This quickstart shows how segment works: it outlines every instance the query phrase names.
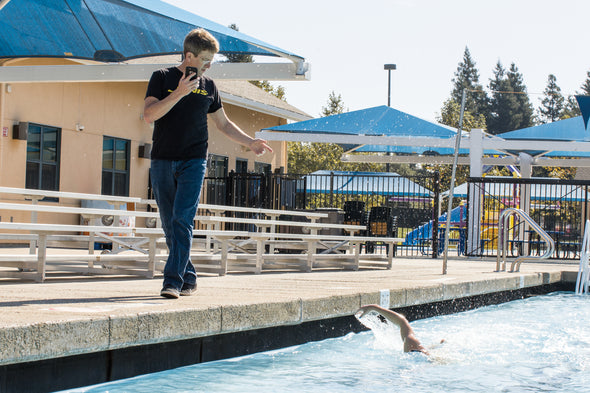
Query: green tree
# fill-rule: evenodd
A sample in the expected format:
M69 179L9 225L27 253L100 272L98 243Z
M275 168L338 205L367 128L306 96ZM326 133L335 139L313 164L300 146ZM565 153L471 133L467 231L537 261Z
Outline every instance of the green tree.
M556 78L552 73L548 77L547 85L544 91L544 97L541 102L541 106L538 108L539 116L541 123L544 124L556 121L562 118L564 107L564 98L561 92L561 88L557 85Z
M585 81L581 87L582 91L581 94L590 96L590 71L587 71L587 77Z
M580 116L581 112L577 101L574 96L569 96L565 102L564 108L560 117L560 119L565 119Z
M322 107L321 116L324 117L332 115L339 114L343 113L347 111L344 107L342 100L341 94L336 95L336 94L333 90L328 97L327 107Z
M576 172L576 167L533 167L533 171L532 176L537 177L547 177L564 179L569 180L574 180Z
M569 96L566 101L564 111L561 118L564 119L578 116L582 115L579 106L575 97ZM576 92L576 95L581 95L590 96L590 71L588 71L586 80L584 82L581 87L582 91L580 92Z
M284 87L279 85L280 86L273 86L270 82L265 80L266 81L250 81L252 84L286 102L286 93Z
M534 111L533 106L528 95L527 89L524 83L523 76L518 69L514 62L512 63L507 75L511 86L516 96L517 106L518 108L513 120L515 124L515 129L520 129L530 127L534 125Z
M453 86L451 93L451 99L460 104L462 100L463 89L467 89L466 96L465 109L474 114L487 114L487 103L488 99L481 84L479 84L479 72L476 67L476 63L472 58L469 49L466 47L464 52L463 61L459 64L452 80Z
M449 98L443 105L440 116L437 116L436 120L440 123L454 128L458 128L460 119L460 105L455 101ZM474 128L478 128L485 129L486 121L483 114L474 115L470 112L464 109L462 129L464 131L469 131Z
M489 111L487 115L487 121L488 131L492 134L496 134L508 131L513 130L511 122L512 115L516 110L516 102L510 82L506 75L506 71L499 60L494 69L492 78L489 83L489 88L491 92Z
M515 64L512 63L509 71L505 70L499 60L494 70L494 78L490 79L489 88L491 91L491 97L489 103L489 111L487 115L487 122L488 130L492 135L524 128L529 127L533 125L533 109L527 94L525 86L523 82L523 78Z

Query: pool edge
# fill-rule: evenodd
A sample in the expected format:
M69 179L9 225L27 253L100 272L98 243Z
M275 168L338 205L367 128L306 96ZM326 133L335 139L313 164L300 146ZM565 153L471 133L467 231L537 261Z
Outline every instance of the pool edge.
M228 316L242 314L242 324L226 320L226 324L212 329L212 333L167 340L155 336L153 343L146 340L140 344L113 346L107 349L75 354L66 352L61 356L0 365L0 392L51 391L105 382L197 363L245 355L338 336L363 329L352 315L359 305L365 303L379 303L380 291L355 294L303 300L296 302L276 302L267 307L252 305L236 306ZM525 274L449 284L426 285L419 287L390 290L390 308L401 310L411 320L471 309L490 304L495 304L537 294L566 290L572 292L576 277L574 272L560 272ZM252 314L263 318L282 306L288 309L280 313L282 320L277 319L255 322L250 329L243 323L243 314L250 315L250 322L256 321ZM104 328L101 321L90 321L81 327L83 334L90 334L92 324L99 330ZM187 314L178 312L176 318L186 319ZM35 390L31 390L30 381L35 381ZM118 324L110 321L111 329ZM168 326L175 321L166 319ZM124 337L120 331L117 337ZM37 326L28 329L41 329Z

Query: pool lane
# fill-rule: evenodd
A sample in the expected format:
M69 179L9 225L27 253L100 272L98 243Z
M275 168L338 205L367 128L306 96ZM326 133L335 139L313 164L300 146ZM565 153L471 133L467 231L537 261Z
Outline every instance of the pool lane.
M310 322L350 317L362 304L388 302L390 308L401 308L564 282L575 282L578 266L574 264L556 263L522 264L520 273L494 272L495 260L449 259L448 274L442 275L442 259L395 258L392 270L327 271L252 274L230 274L226 276L200 276L198 282L198 292L193 296L170 300L159 297L162 278L146 279L103 277L51 277L44 283L0 280L0 367L11 365L13 371L20 364L32 367L40 361L66 357L101 353L145 346L200 339L204 342L216 337L280 327L304 326ZM201 346L198 360L203 361L205 351ZM0 372L0 378L9 371L4 367Z

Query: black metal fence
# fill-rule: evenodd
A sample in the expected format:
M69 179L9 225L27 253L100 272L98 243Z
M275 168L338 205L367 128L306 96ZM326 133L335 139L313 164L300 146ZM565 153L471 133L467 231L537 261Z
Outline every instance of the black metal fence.
M438 173L428 176L405 177L389 174L378 175L353 172L329 172L318 174L297 175L293 174L273 174L239 173L231 172L226 178L205 178L204 194L202 199L203 203L266 208L284 210L304 210L328 212L330 222L366 225L367 231L362 235L405 237L416 228L432 223L437 228L439 189ZM428 243L436 247L424 247L424 243L413 242L397 247L396 255L433 255L432 249L437 250L437 231L431 232L428 236ZM373 243L366 246L373 247Z
M405 239L404 244L396 248L397 255L438 257L443 251L446 217L439 222L439 209L446 210L446 203L440 204L439 178L437 172L431 176L393 177L387 174L332 173L300 175L282 174L232 173L220 178L209 177L205 179L202 202L225 205L255 207L283 210L305 210L329 212L328 221L366 225L366 236L393 236ZM590 180L569 180L542 178L525 179L484 177L468 179L466 190L481 193L479 224L468 222L467 213L470 209L467 192L455 196L449 237L450 251L460 255L493 257L497 256L498 220L504 208L513 207L528 210L530 215L556 242L556 250L551 258L578 259L586 220L590 218L589 205ZM509 221L508 256L541 255L547 245L517 217ZM469 250L469 227L479 225L480 241L477 247ZM242 230L253 228L232 228ZM284 217L291 220L297 217Z
M576 259L579 255L588 209L590 181L541 178L526 179L512 178L487 178L469 178L468 183L470 192L476 192L481 194L480 225L480 245L467 253L471 255L496 256L498 239L498 220L502 211L510 207L528 210L530 215L555 241L556 249L551 258ZM515 217L509 220L508 235L509 256L529 255L541 255L545 250L546 245L537 234L530 230L525 222Z

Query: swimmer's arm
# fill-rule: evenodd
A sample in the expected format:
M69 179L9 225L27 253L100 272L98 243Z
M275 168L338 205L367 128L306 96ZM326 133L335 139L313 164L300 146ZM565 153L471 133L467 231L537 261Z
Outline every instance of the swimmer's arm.
M407 320L404 316L393 311L376 305L367 305L360 308L357 312L363 311L361 317L367 313L371 311L377 312L385 318L396 325L400 328L400 334L404 340L407 336L413 332L412 328Z

